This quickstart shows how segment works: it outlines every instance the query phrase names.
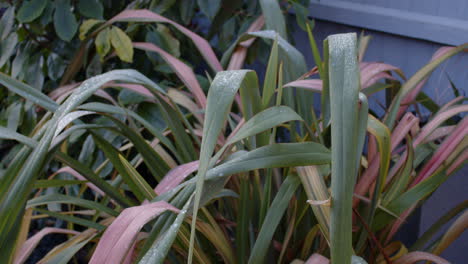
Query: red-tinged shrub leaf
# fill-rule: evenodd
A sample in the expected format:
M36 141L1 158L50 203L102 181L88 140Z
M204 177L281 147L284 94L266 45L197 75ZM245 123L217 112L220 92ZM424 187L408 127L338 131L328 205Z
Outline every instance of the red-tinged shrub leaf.
M383 63L373 62L360 62L361 85L363 89L373 84L379 80L383 78L392 79L396 79L386 72L390 71L394 71L404 79L405 77L400 69L392 65Z
M430 261L437 264L448 264L450 263L446 260L438 256L426 252L422 252L416 251L407 254L393 262L395 264L412 264L417 262L427 260L425 261Z
M427 137L431 135L441 124L450 118L460 113L468 111L468 105L463 105L459 106L453 107L445 111L438 114L430 121L423 127L413 142L413 148L416 148L420 143L425 141ZM390 171L388 179L390 180L396 173L403 164L406 157L406 151L400 158Z
M156 187L154 191L159 195L163 194L180 184L186 177L192 173L198 170L199 162L198 160L196 161L190 162L176 167L170 170L162 180Z
M126 83L120 83L110 82L106 84L101 88L112 87L119 87L127 89L140 94L151 98L155 96L145 87L143 85Z
M466 100L466 97L464 96L459 96L455 98L447 103L439 109L439 112L441 112L445 111L450 107L462 101Z
M175 212L179 211L178 209L164 201L152 203L128 208L127 208L121 212L121 213L106 230L101 238L91 259L89 264L109 264L120 263L125 259L133 244L141 228L147 223L162 213L168 210Z
M79 232L72 230L58 228L54 228L46 227L28 239L21 247L18 254L15 258L14 264L24 263L33 251L34 249L39 243L43 237L49 234L55 233L66 234L79 234Z
M468 112L468 105L460 105L462 106L457 106L445 111L438 114L430 121L424 126L414 142L414 147L415 147L421 143L427 137L438 127L444 122L450 118L454 116L463 112Z
M68 94L81 84L82 83L72 83L74 84L65 85L53 90L49 95L50 98L55 101L64 94Z
M401 116L406 110L412 102L414 102L417 96L427 81L428 77L424 79L417 85L417 86L402 99L402 102L400 107L398 111L397 118ZM452 50L456 48L454 47L441 47L435 52L430 61L431 62L437 59L446 54Z
M248 48L252 45L256 38L251 38L240 43L231 56L228 67L226 68L229 70L236 70L241 69L244 63L247 54ZM250 26L247 30L246 32L254 32L258 31L262 29L265 23L265 19L264 19L263 15L257 18Z
M79 180L86 181L87 181L87 179L75 170L70 167L64 167L60 169L54 174L65 173L67 173ZM95 185L93 183L87 182L86 185L91 189L102 196L106 195L104 193L104 192Z
M406 113L395 128L392 133L391 138L391 150L393 151L401 142L411 130L415 125L419 124L419 118L415 117L412 113Z
M322 80L318 79L309 79L305 80L298 80L285 84L284 87L294 87L301 88L313 91L314 92L321 93L322 91Z
M450 166L447 170L447 173L450 174L452 173L463 164L468 160L468 150L465 150Z
M419 174L413 182L412 185L413 186L417 184L431 175L441 166L446 162L448 158L462 141L468 133L468 117L465 117L457 126L455 130L447 137L439 147L432 157L425 165L421 170Z
M152 51L158 53L170 66L185 85L193 94L198 104L202 108L206 108L206 97L192 69L182 62L165 51L155 45L151 43L136 42L132 44L136 48L148 51Z
M120 13L105 23L109 25L115 22L155 22L166 23L170 24L176 28L192 40L197 48L210 66L215 72L221 71L223 70L221 65L210 45L206 40L184 27L175 22L157 14L145 9L140 10L126 10Z

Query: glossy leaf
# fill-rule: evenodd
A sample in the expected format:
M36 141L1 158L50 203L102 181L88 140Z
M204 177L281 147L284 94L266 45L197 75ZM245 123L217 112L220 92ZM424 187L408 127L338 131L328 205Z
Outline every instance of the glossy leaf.
M99 0L79 0L78 3L78 9L81 14L85 16L90 18L101 19L103 18L103 13L104 11L103 6Z
M197 0L198 6L199 6L201 11L211 20L215 17L219 10L221 6L221 0Z
M31 0L27 1L24 1L21 7L18 11L17 18L19 22L24 23L32 22L32 21L40 16L44 10L46 6L48 1L46 0Z
M70 0L58 0L55 2L54 23L55 31L60 38L65 41L70 41L74 36L78 28L78 24L74 15L71 11L71 7Z

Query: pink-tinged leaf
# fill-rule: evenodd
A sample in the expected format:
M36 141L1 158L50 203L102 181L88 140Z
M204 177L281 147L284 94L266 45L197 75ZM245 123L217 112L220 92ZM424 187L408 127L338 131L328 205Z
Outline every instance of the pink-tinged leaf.
M321 93L322 91L322 80L318 79L308 79L306 80L298 80L285 84L284 87L294 87L306 89L314 92Z
M392 80L396 80L396 78L389 74L385 72L383 72L376 75L375 75L366 82L361 83L362 90L364 88L366 88L374 84L380 80L383 79Z
M85 177L81 175L81 174L70 167L63 167L54 173L54 175L62 173L67 173L79 180L86 181L88 181ZM86 185L95 192L102 196L105 196L105 193L95 185L93 183L87 182L86 183Z
M228 141L237 134L237 133L244 124L245 123L245 119L243 117L239 122L235 128L230 134L227 139L227 141Z
M411 186L413 186L425 179L431 175L442 165L446 162L448 158L468 134L468 117L465 117L457 126L453 133L446 138L433 155L433 156L425 165L421 170L416 178L413 182Z
M98 89L95 93L95 95L96 95L107 100L113 104L114 105L118 106L119 104L115 101L113 97L103 90L102 89Z
M367 160L369 161L373 159L377 154L377 142L375 136L374 136L371 134L369 134L368 147L368 151Z
M405 77L399 68L395 67L395 66L383 63L373 62L360 62L361 80L361 84L362 88L368 87L376 82L381 79L389 79L394 80L394 77L387 72L394 71L400 75L404 79Z
M423 127L413 142L413 148L416 148L420 144L425 141L427 137L431 135L437 128L439 126L444 122L450 118L460 113L468 111L468 105L460 105L462 106L457 106L443 112L439 113L428 123ZM387 179L387 180L391 180L393 177L403 164L406 159L406 151L400 158L397 162L392 168Z
M81 84L82 83L75 83L73 84L65 85L53 90L50 94L49 92L49 97L55 101L64 94L68 94Z
M79 234L79 232L72 230L58 228L54 228L46 227L28 239L21 247L18 254L15 258L14 264L24 263L30 255L34 249L39 243L43 237L49 234L55 233L62 234L75 234L73 235Z
M360 196L365 195L378 176L380 159L377 155L373 155L368 158L369 162L369 166L364 172L358 181L355 188L355 193ZM412 127L416 126L419 122L419 118L415 117L412 113L407 113L401 120L400 122L394 130L391 136L391 153L398 146L406 135L411 131ZM397 171L394 166L391 170L387 177L386 182L389 182ZM355 198L353 201L353 207L357 206L360 200ZM402 165L406 158L405 155L400 158L401 162L398 167L398 168Z
M311 255L304 264L329 264L330 262L330 260L323 256L319 254L315 253Z
M447 170L447 173L450 174L451 174L468 160L468 150L465 150L450 166Z
M460 105L462 106L457 106L443 112L441 112L434 117L431 121L424 126L414 142L414 148L418 145L428 136L438 127L444 122L450 118L456 115L464 112L468 112L468 105Z
M102 88L113 87L119 87L127 89L140 94L151 98L155 96L145 87L143 85L135 84L122 83L108 82L110 83L106 83Z
M416 263L420 261L431 261L432 263L439 264L448 264L450 263L446 260L438 256L426 252L414 251L416 252L411 252L401 257L392 263L397 264L411 264Z
M432 252L437 255L439 255L454 241L468 228L468 211L464 211L449 228L440 241L437 246Z
M448 126L440 127L436 129L424 140L423 139L423 143L426 143L431 142L444 137L452 133L454 130L456 126L454 125L450 126Z
M169 191L177 186L189 175L193 173L198 170L199 162L198 160L196 161L190 162L176 167L170 170L156 187L154 190L156 194L161 195Z
M140 10L125 10L106 22L106 25L109 25L115 22L153 22L166 23L170 24L176 28L182 33L191 39L206 61L215 72L222 71L222 67L214 52L208 42L203 38L184 27L175 22L157 14L145 9Z
M443 112L450 108L452 106L466 99L466 97L462 96L458 96L460 97L457 97L450 101L440 108L438 112Z
M126 257L136 239L139 232L144 225L162 213L168 210L175 212L179 212L178 209L164 201L157 202L124 209L121 213L106 230L101 238L89 263L92 264L108 264L121 263Z
M185 85L192 93L196 100L199 106L204 109L206 106L206 97L192 69L182 62L165 51L155 45L151 43L135 42L137 43L133 43L133 47L147 51L152 51L158 53L170 66Z
M229 64L227 68L229 70L236 70L241 69L244 64L248 49L252 44L255 40L257 38L251 38L251 39L241 42L235 50L231 56L231 58ZM260 30L264 25L265 21L263 16L260 16L253 22L247 30L247 32L255 32Z
M415 185L428 177L437 170L440 165L442 165L447 158L453 151L468 133L468 117L465 117L458 125L455 131L448 137L444 141L439 147L429 162L427 162L414 181L412 182L411 187ZM400 215L400 218L396 220L391 229L387 237L386 244L392 238L406 219L411 213L415 209L416 205L415 205L410 208ZM458 157L465 157L465 152ZM454 162L460 162L458 159ZM405 157L400 158L400 162L402 158L407 158ZM414 148L416 146L413 144ZM394 166L395 168L398 164ZM452 167L452 172L454 169Z
M136 263L137 257L138 257L138 253L136 250L136 246L137 242L148 237L148 233L140 232L137 238L132 245L125 259L122 263L123 264L129 264Z
M411 130L413 127L418 125L419 123L419 118L415 117L413 114L408 112L403 117L393 131L393 132L391 136L391 150L393 151L401 142Z
M410 92L404 97L401 103L401 105L398 111L397 118L398 118L404 114L411 103L414 102L417 96L429 78L425 78ZM442 47L436 51L432 57L430 61L431 62L439 58L453 49L455 49L455 47Z

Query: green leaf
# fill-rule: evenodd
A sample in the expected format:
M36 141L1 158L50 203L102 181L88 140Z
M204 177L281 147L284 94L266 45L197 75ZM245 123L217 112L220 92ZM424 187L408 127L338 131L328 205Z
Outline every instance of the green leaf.
M4 127L0 127L0 139L2 139L15 140L32 148L36 146L37 144L38 143L34 140L30 138L16 132L10 129Z
M80 40L84 40L85 39L88 32L96 26L103 22L100 20L92 19L88 19L83 22L79 29L79 36ZM103 31L105 31L104 29ZM102 33L101 31L100 33Z
M156 194L146 181L130 163L121 155L119 155L119 158L127 172L135 183L140 186L140 189L146 194L144 195L150 199L147 200L150 200L156 197Z
M63 153L59 152L56 155L56 159L57 159L78 172L90 182L97 186L101 190L108 196L113 199L117 202L123 207L128 207L136 205L134 201L130 200L120 193L118 189L113 186L103 179L92 170L88 167L83 165L83 164Z
M219 10L221 6L221 0L197 0L198 6L199 6L201 11L211 20L215 17Z
M357 58L357 39L355 33L333 35L328 37L330 61L329 65L331 112L331 140L332 150L331 211L330 236L331 259L332 263L350 264L352 253L352 206L353 194L365 133L366 122L363 130L361 126L362 119L367 119L367 111L363 117L358 106L360 85L360 76ZM361 105L361 110L365 109Z
M273 144L258 148L249 152L237 152L231 155L235 157L228 161L209 170L206 177L207 180L226 176L238 173L264 168L270 168L291 167L313 165L320 165L330 163L330 152L327 148L320 144L312 142L307 142L303 143L289 143Z
M66 68L67 64L58 54L54 53L50 53L47 59L47 67L48 71L47 72L49 77L53 80L58 80L63 74Z
M67 264L75 255L80 249L85 246L88 242L94 238L94 235L79 243L73 244L74 245L68 247L48 260L47 259L47 264Z
M274 233L278 226L280 221L286 210L292 197L300 183L298 177L290 175L288 175L285 180L282 184L272 203L270 208L265 218L266 220L262 226L254 246L248 262L250 264L260 263L264 263L264 259L267 253L268 248L273 238Z
M308 18L309 12L308 8L305 6L297 2L292 2L293 8L295 12L296 20L297 23L302 30L306 31L309 24L310 23Z
M54 24L55 30L60 39L66 41L70 41L73 37L78 29L78 25L75 17L71 10L70 0L57 0L55 9L54 18Z
M195 12L195 6L196 2L192 0L181 0L179 5L180 17L183 23L183 24L188 25L191 20Z
M425 244L426 244L430 241L433 236L437 234L444 225L458 215L468 209L468 200L466 200L462 202L445 214L434 223L430 228L426 230L422 236L411 246L410 251L422 251Z
M56 203L63 204L72 204L80 206L98 211L101 211L110 215L115 216L119 215L117 212L110 208L97 202L95 202L71 196L59 194L53 194L49 195L43 195L32 199L27 202L26 208L36 207L37 206Z
M453 56L463 51L468 48L468 43L456 47L445 53L441 56L427 64L423 67L417 72L406 82L405 82L392 102L387 114L385 118L385 123L389 128L393 128L397 116L398 110L403 99L409 93L423 80L427 77L442 63Z
M48 1L46 0L32 0L28 1L25 1L22 5L18 12L17 17L17 18L20 23L27 23L32 21L40 16L44 10L46 6Z
M194 196L191 196L186 203L176 218L160 240L153 244L149 250L146 253L139 263L142 264L163 263L166 258L166 256L172 246L173 243L185 218L188 209L191 204L192 198Z
M438 171L428 178L419 183L415 186L406 192L399 196L387 205L386 208L394 214L399 215L405 211L413 206L415 206L423 199L433 192L437 188L447 179L444 171ZM372 226L373 230L378 230L382 228L389 223L393 219L388 217L388 213L384 212L379 212L376 216L373 227Z
M17 46L18 42L18 35L14 32L10 34L9 34L7 39L1 43L0 48L1 46L0 53L0 69L7 62L15 50Z
M210 161L219 135L227 118L228 114L236 93L246 79L256 78L254 71L241 70L236 71L228 71L218 72L213 81L209 90L203 128L203 134L200 155L200 163L199 170L196 177L197 180L194 207L188 262L191 263L193 254L193 245L195 237L195 227L198 209L202 193L204 180L207 172L210 168Z
M411 179L411 174L413 171L414 153L414 149L413 149L411 137L407 136L406 140L406 147L407 155L404 164L397 173L394 178L389 189L385 193L382 203L383 206L385 207L392 201L400 195L404 191Z
M49 179L47 180L39 180L35 182L34 187L35 188L44 188L57 187L61 187L69 185L73 185L86 183L86 181L76 180L67 180L53 179Z
M239 130L234 136L227 141L225 145L233 144L238 141L253 135L257 134L286 122L291 121L297 120L301 121L302 119L299 115L290 108L286 106L275 106L267 109L259 113L247 121Z
M99 0L79 0L78 5L78 9L81 14L86 17L98 19L103 19L103 10L104 12L103 6L100 2Z
M162 38L162 42L164 42L164 47L168 49L165 49L176 58L180 57L180 43L178 39L173 35L169 28L161 24L160 23L157 27L157 31Z
M109 52L111 48L110 34L110 30L111 29L107 28L103 30L96 36L95 43L96 49L100 57L101 61L103 61L108 52Z
M12 78L9 76L0 72L0 83L8 89L13 92L34 103L49 111L54 111L58 108L58 104L47 96L42 93L38 90L24 83Z
M375 187L372 198L370 206L367 210L367 220L366 224L371 226L373 221L374 215L378 205L383 189L385 185L390 163L391 153L391 141L390 131L385 125L372 115L369 114L367 125L367 131L371 134L377 139L379 155L379 162L377 162L377 157L373 157L373 159L370 166L375 166L379 165L379 175L375 182ZM361 232L361 236L357 245L358 250L365 244L367 237L367 232Z
M151 1L150 6L149 4L149 9L156 13L161 14L165 13L165 12L173 6L176 2L176 0L160 0L156 1Z
M135 171L129 168L127 163L122 162L123 157L121 153L111 145L111 144L101 137L93 133L93 137L96 144L105 154L105 155L110 161L114 167L119 173L124 181L129 187L133 194L137 197L140 202L142 202L146 199L150 200L154 197L147 193L148 188L148 184L142 179L141 175L135 173ZM138 178L138 180L134 179Z
M275 91L278 74L278 41L279 40L275 39L272 47L269 60L267 66L263 88L262 93L262 100L263 108L266 108L269 104L272 97Z
M285 20L279 4L277 0L260 0L261 9L263 14L265 18L265 23L267 29L276 31L283 39L287 39L287 34Z
M23 113L23 103L21 102L16 101L11 104L7 107L7 128L13 131L17 131L18 127L21 122L21 120Z
M80 218L68 215L42 209L38 208L34 208L34 210L43 214L46 214L54 218L60 219L68 222L77 224L85 227L92 228L101 231L103 230L107 227L105 226L97 223L93 221L87 220Z
M153 82L139 73L133 70L115 70L89 79L84 82L76 89L73 92L59 108L55 110L52 117L47 123L41 133L42 137L38 144L31 153L27 149L23 149L18 155L18 159L14 161L2 178L0 186L0 237L8 237L14 240L17 235L18 228L15 226L15 222L24 210L24 206L36 179L43 169L50 155L49 151L59 123L65 116L95 93L97 89L108 82L117 80L126 82L130 82L144 85L153 92L159 91L159 87ZM4 254L5 258L9 258L11 252L3 250L5 243L0 240L0 253Z
M126 33L119 28L117 27L112 27L109 34L110 34L110 41L116 52L119 58L123 61L128 62L132 62L133 60L133 47L131 39L130 39Z
M0 19L0 26L1 24L0 33L0 41L4 41L6 38L10 33L13 27L14 23L15 7L13 6L11 7L10 7L5 11Z

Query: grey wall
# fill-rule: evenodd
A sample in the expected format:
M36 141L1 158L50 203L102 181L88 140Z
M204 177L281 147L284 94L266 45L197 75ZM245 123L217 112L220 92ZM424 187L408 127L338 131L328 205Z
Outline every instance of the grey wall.
M373 37L364 61L381 61L401 68L408 78L412 75L422 66L428 62L434 52L443 45L432 42L414 39L376 31L365 31ZM457 204L467 199L468 183L468 165L445 182L422 207L420 229L420 235L426 230L440 217ZM468 53L451 59L434 72L424 90L439 104L445 103L454 97L451 91L450 84L447 78L447 74L465 96L468 91ZM316 20L314 34L321 50L321 42L330 34L353 32L360 34L363 29L330 22ZM466 232L441 255L453 263L466 263L467 256L468 232ZM305 55L309 66L314 67L313 59L306 34L297 28L294 37L297 48ZM371 107L379 109L375 101L379 100L383 102L383 94L370 99ZM374 1L382 4L391 2L393 3L402 1ZM468 12L459 15L468 16Z

